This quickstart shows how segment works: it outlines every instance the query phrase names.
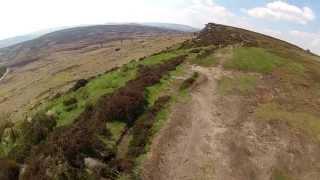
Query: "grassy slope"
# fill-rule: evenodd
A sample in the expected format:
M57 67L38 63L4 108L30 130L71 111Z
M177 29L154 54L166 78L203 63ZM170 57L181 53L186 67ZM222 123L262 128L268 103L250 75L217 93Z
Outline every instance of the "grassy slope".
M57 115L58 126L66 125L72 123L75 118L79 116L84 109L89 105L95 104L98 99L103 95L112 93L115 90L123 86L130 80L136 78L137 71L139 64L148 65L148 66L157 64L162 63L181 54L181 52L177 52L173 51L175 52L162 53L151 56L139 62L133 61L119 69L109 73L101 75L89 82L85 87L81 88L75 92L68 93L50 102L46 106L45 111L51 111ZM65 101L72 98L77 98L77 103L68 106L64 104Z
M270 122L279 121L289 125L293 130L302 132L318 143L320 142L320 89L320 74L318 70L320 67L319 58L300 51L291 51L291 49L277 49L277 47L267 48L252 48L242 47L234 50L234 57L225 63L224 67L229 70L237 70L242 75L231 77L224 76L219 82L219 92L224 95L235 95L246 96L247 100L257 101L253 114L248 116L258 121ZM289 180L294 177L282 171L275 171L273 175L273 179ZM261 95L259 89L267 93ZM263 99L258 99L264 96ZM256 78L259 76L263 78Z
M243 95L246 95L251 94L255 92L255 88L257 83L257 77L252 75L241 75L233 78L227 77L226 76L221 78L219 81L219 87L218 91L223 95L226 95L234 93L239 93Z
M258 119L265 120L271 120L275 119L285 121L294 127L305 131L315 138L319 140L320 134L319 107L317 102L320 98L320 94L319 90L320 84L319 78L320 72L315 69L320 68L320 63L314 61L313 57L303 54L297 56L287 57L283 55L285 53L278 54L276 49L271 50L259 48L240 48L234 50L234 56L231 60L226 62L224 66L228 69L240 70L245 73L248 72L256 72L272 78L268 80L264 79L258 83L256 78L252 75L245 74L232 79L227 77L222 78L220 82L220 89L223 93L234 92L251 92L251 96L255 94L254 88L258 85L267 88L272 92L275 88L278 92L271 101L258 107L255 113ZM309 103L303 103L307 101Z
M232 60L225 63L224 67L228 69L235 69L245 71L247 71L265 73L271 73L274 68L284 64L285 60L284 59L261 48L238 48L234 50L234 56Z
M188 51L182 50L171 50L167 52L162 52L138 61L133 61L116 70L100 75L89 81L87 85L75 91L72 91L54 99L50 100L41 107L39 109L36 114L45 114L49 112L55 116L56 123L55 127L71 125L76 118L84 111L86 107L96 104L99 98L104 95L112 93L121 87L125 86L127 81L135 79L140 65L152 66L157 64L161 64L171 59L186 53ZM0 155L5 157L6 156L14 157L16 153L18 153L25 151L24 149L26 141L25 137L28 137L27 133L33 132L24 128L29 126L24 126L24 122L15 125L14 129L17 129L17 137L8 136L7 140L2 139L0 147ZM177 76L183 72L182 67L178 67L175 71L170 72L167 76L164 76L159 83L146 89L146 99L150 107L153 105L158 98L169 93L171 87L175 80L175 76ZM111 139L106 139L100 137L104 144L111 148L115 147L117 142L126 128L126 123L115 120L113 121L107 122L107 128L111 135ZM156 117L155 126L152 130L153 135L161 126L166 118L167 113L167 109L163 109ZM33 128L39 128L36 124ZM67 102L73 102L71 103L65 103Z

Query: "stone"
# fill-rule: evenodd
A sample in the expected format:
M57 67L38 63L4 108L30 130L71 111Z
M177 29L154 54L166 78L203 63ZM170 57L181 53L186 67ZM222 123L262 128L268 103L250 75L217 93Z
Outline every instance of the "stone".
M89 169L91 170L95 170L101 168L105 168L107 165L104 163L98 160L93 158L88 157L84 159L85 166Z
M47 111L46 115L49 117L51 117L55 116L56 113L54 111L50 110L48 111Z

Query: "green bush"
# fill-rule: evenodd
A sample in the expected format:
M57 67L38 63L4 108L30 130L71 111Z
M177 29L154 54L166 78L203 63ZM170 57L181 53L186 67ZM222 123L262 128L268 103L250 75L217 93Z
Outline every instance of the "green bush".
M17 128L19 132L18 136L16 140L15 144L12 149L8 152L8 157L12 159L14 159L19 162L24 162L25 159L30 153L32 146L37 145L46 140L47 136L52 132L56 125L56 122L54 118L43 113L39 113L34 116L32 121L31 122L27 121L22 122Z

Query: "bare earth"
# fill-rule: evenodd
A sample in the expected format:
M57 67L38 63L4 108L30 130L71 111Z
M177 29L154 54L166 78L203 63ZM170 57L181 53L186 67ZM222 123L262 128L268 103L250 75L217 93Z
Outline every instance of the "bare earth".
M179 103L174 107L167 123L154 140L142 169L142 179L149 180L264 180L275 179L274 173L279 169L285 169L295 176L297 180L319 180L320 174L320 147L304 136L297 132L293 132L284 124L274 124L257 121L249 116L250 108L245 98L237 96L232 96L224 97L218 94L217 89L218 80L223 75L233 76L238 73L225 71L220 65L213 68L193 67L193 70L201 73L207 80L191 91L191 100L187 103ZM218 55L220 63L231 56L231 54Z

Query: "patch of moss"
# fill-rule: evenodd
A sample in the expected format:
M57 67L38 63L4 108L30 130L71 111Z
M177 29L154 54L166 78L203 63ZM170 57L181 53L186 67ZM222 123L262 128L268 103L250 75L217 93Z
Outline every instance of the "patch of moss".
M277 170L275 170L274 172L273 170L272 179L273 180L292 180L292 178L291 178L286 174L281 171Z
M225 62L224 67L230 69L234 69L244 71L263 73L268 73L273 72L274 68L278 67L282 65L286 62L286 59L280 57L267 51L267 50L261 48L249 47L244 47L240 48L235 48L234 51L233 58Z

